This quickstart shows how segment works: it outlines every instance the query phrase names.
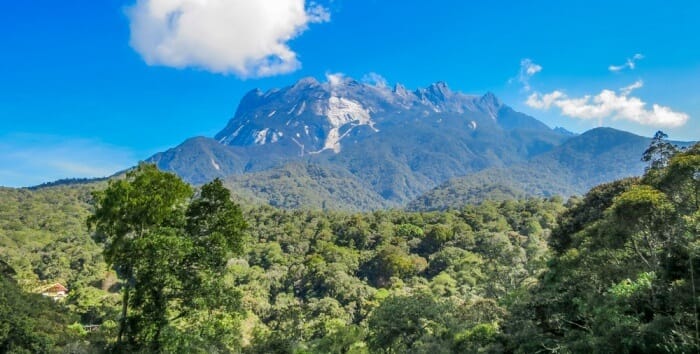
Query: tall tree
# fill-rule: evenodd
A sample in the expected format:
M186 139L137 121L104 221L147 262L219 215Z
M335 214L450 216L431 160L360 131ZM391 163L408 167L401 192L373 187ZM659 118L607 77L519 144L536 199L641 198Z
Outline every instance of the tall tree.
M144 290L148 281L155 281L154 266L158 266L173 253L167 254L165 258L153 258L157 249L167 245L158 243L169 241L165 237L173 237L176 231L184 226L186 201L192 196L192 189L175 175L161 172L153 165L141 164L138 168L127 173L126 178L111 181L106 190L94 192L95 212L88 220L89 224L95 228L97 240L105 243L104 254L106 262L113 266L119 277L123 280L122 289L122 309L117 341L117 346L121 346L125 335L133 346L137 340L137 334L141 329L141 321L150 321L163 322L162 318L157 320L148 316L148 310L155 311L159 310L143 303ZM138 313L129 314L130 304L138 307ZM144 319L140 313L145 311L147 315ZM165 315L152 314L161 317Z
M204 307L222 305L209 300L216 287L216 279L223 272L228 253L241 251L242 245L242 231L245 225L238 206L233 203L229 193L218 180L202 187L202 191L192 201L193 189L173 174L161 172L153 165L141 164L138 168L128 173L125 178L112 181L104 191L94 193L95 211L88 221L95 229L97 238L105 243L104 253L106 261L113 266L122 281L122 311L117 340L117 350L134 350L145 349L154 352L164 351L163 333L170 323ZM228 301L227 309L230 305L236 301ZM222 299L232 299L223 295Z
M650 145L643 154L642 161L649 163L648 169L657 169L665 167L672 156L679 151L678 146L672 144L667 141L668 135L661 131L657 131L652 139Z

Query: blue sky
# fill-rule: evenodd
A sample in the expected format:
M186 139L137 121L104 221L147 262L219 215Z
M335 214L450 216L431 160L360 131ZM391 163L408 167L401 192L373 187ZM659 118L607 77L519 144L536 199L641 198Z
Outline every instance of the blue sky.
M226 125L244 92L257 87L264 89L289 85L305 75L323 79L326 74L339 72L358 79L372 72L381 75L391 84L400 82L412 89L445 80L453 90L479 94L490 90L508 104L549 124L580 132L602 124L649 136L660 128L677 140L697 140L700 135L700 26L696 23L700 8L699 1L449 1L445 0L417 1L339 0L310 2L302 0L165 0L120 1L116 0L37 0L3 2L0 22L0 186L27 186L59 178L107 175L197 135L212 136ZM162 33L178 20L182 29L174 38Z

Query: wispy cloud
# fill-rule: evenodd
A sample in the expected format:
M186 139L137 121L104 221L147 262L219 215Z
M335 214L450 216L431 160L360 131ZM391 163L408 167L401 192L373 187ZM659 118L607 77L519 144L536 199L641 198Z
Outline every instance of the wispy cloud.
M542 66L535 63L529 58L523 58L520 63L520 69L517 77L508 81L511 83L516 80L523 86L523 91L530 91L531 87L529 82L531 77L538 73L542 70Z
M637 81L630 85L620 88L620 92L623 96L627 96L629 95L635 90L643 87L644 84L642 80L637 80Z
M384 77L379 74L374 72L369 72L371 73L366 74L363 76L362 81L368 84L376 86L378 88L385 88L389 85L387 81Z
M316 3L303 0L266 0L244 1L216 0L139 0L126 11L130 20L131 45L149 65L160 65L179 68L194 67L217 73L232 74L242 77L262 77L291 72L302 66L296 54L289 46L288 42L308 29L308 24L327 22L331 19L329 11Z
M345 75L344 73L338 72L333 73L327 72L325 75L327 83L330 87L332 89L337 87L343 84L347 81L349 80Z
M644 58L644 55L637 53L632 58L628 58L626 62L624 64L620 65L610 65L608 69L613 72L619 72L626 69L633 70L634 70L636 66L636 62Z
M663 127L678 127L684 125L690 117L686 113L673 111L670 107L662 106L658 104L652 104L651 109L647 109L647 104L639 98L630 95L633 91L642 87L644 83L640 80L630 85L622 88L617 92L609 89L605 89L595 96L587 95L577 98L570 98L563 92L559 90L544 94L534 93L529 96L526 103L530 107L543 110L547 110L553 107L559 108L564 116L581 119L597 119L600 126L604 119L609 118L616 120L625 120L644 125Z
M14 134L0 137L0 186L8 186L12 187L29 186L64 178L105 177L134 165L138 161L134 152L128 149L111 145L92 139L74 139L49 135L21 134Z

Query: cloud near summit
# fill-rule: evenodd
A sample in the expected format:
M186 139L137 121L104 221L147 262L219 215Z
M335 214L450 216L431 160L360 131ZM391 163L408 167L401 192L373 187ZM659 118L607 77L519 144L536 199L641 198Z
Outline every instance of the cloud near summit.
M291 72L301 67L296 53L289 47L288 42L308 29L309 24L326 22L331 19L327 9L315 3L304 0L139 0L127 10L131 32L131 45L149 65L160 65L178 68L193 67L224 74L234 74L240 77L262 77Z

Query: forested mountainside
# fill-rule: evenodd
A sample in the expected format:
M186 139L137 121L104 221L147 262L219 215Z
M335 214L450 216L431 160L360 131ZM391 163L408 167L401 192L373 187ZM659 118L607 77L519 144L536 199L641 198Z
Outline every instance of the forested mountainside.
M456 208L468 203L474 203L493 198L500 199L527 196L563 196L582 195L591 188L599 184L642 174L644 169L644 163L638 158L650 143L650 139L610 128L596 128L570 139L549 151L535 157L528 162L505 167L491 168L469 175L453 179L431 190L407 205L409 210L430 210Z
M0 297L0 350L10 352L90 352L113 351L146 352L349 353L399 352L403 353L552 352L686 353L699 351L697 278L700 246L700 144L680 152L670 144L657 139L645 155L649 168L642 177L625 179L595 187L584 196L565 201L557 197L485 202L444 211L416 212L390 210L365 213L295 210L235 203L219 180L195 190L174 176L144 164L121 179L91 184L47 187L34 190L0 189L0 232L3 290ZM42 284L61 282L69 289L67 297L53 303L35 294Z
M399 205L388 202L380 195L373 191L368 182L361 180L344 169L331 165L317 164L305 162L291 162L278 168L264 171L227 177L224 182L234 191L275 207L289 209L359 211L385 209L391 207L399 207Z

